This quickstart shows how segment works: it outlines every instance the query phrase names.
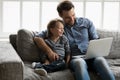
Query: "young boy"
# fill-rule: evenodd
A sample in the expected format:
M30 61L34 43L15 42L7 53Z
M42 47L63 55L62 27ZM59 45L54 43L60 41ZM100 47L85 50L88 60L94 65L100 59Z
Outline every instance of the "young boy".
M57 53L55 54L59 56L55 58L57 59L54 61L50 61L45 53L43 53L42 60L43 63L39 62L33 62L32 65L35 70L35 71L39 72L39 74L43 75L47 75L47 72L53 72L65 69L66 65L68 65L70 58L70 51L69 44L67 39L63 34L64 30L64 26L62 21L59 19L53 19L55 20L51 20L48 25L47 28L47 33L45 37L45 35L41 35L39 34L40 37L38 37L36 37L34 38L35 42L39 43L37 42L39 42L41 38L39 38L42 37L42 39L43 37L46 43L53 51L53 52ZM42 43L36 45L39 45L37 46L44 44ZM43 52L45 52L44 49Z

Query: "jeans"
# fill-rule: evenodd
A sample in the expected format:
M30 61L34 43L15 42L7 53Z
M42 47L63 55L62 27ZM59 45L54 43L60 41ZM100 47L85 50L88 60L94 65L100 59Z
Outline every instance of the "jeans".
M99 74L100 75L102 80L115 80L115 78L106 61L103 57L96 57L98 58L88 59L86 60L82 58L75 58L70 61L70 66L72 70L73 70L75 74L74 73L76 80L90 80L90 76L89 75L88 70L91 70Z
M53 72L62 70L66 68L66 64L64 60L57 60L47 65L45 64L41 64L40 62L36 64L35 68L43 68L48 72Z

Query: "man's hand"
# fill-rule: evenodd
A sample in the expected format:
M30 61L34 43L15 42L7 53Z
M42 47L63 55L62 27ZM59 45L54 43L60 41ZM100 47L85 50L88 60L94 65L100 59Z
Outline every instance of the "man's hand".
M53 52L51 48L47 45L43 39L39 37L35 37L34 40L40 49L41 49L47 54L49 59L51 60L49 61L54 61L58 59L59 57L57 53Z
M52 52L47 54L50 61L54 61L59 59L59 55L56 53L52 51L50 51Z

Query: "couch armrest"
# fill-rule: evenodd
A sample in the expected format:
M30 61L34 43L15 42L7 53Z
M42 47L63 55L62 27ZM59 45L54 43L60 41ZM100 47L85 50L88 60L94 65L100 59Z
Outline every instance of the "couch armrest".
M18 55L17 53L9 42L0 42L0 80L23 80L23 67L24 67L23 63L21 59Z

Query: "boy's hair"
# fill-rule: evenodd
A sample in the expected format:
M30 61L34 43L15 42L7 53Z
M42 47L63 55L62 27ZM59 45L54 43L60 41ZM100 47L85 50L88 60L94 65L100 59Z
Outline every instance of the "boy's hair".
M63 10L68 11L72 8L74 8L74 6L72 2L68 0L64 0L66 1L62 1L62 2L58 4L57 9L58 13L61 14L62 14L62 12Z
M50 32L50 28L55 28L58 22L61 22L63 25L63 21L59 19L54 19L50 21L47 26L47 37L51 37L52 35L51 30Z

